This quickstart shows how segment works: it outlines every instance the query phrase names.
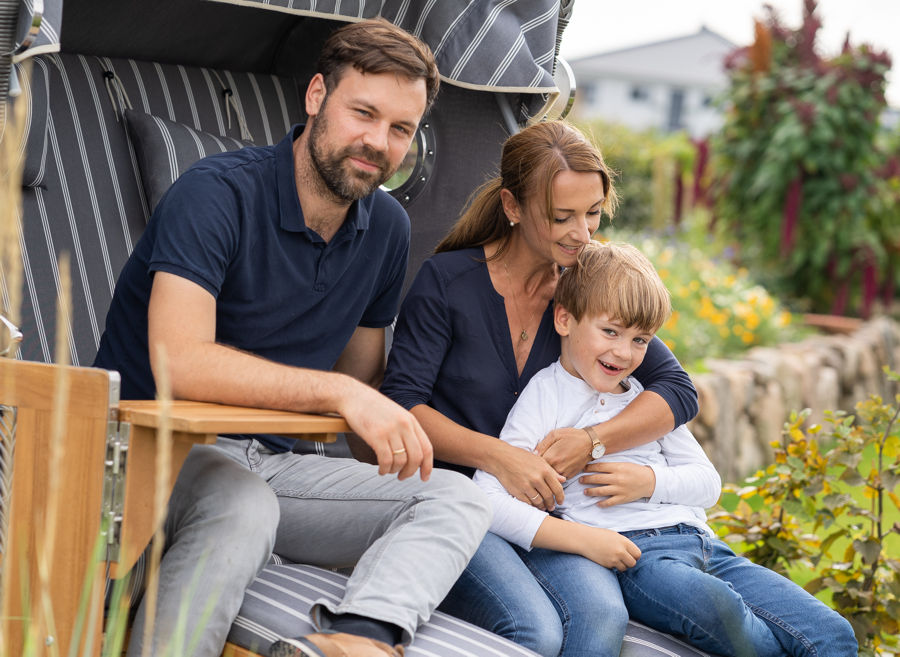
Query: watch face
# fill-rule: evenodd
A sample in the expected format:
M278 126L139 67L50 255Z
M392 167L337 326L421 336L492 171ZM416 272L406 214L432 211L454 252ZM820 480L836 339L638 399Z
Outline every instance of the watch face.
M601 458L605 453L606 449L604 444L598 444L593 447L591 454L592 458L595 459Z

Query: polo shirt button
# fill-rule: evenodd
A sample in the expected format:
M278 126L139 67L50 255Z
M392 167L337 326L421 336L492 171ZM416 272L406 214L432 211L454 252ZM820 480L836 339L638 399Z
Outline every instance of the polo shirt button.
M606 401L605 399L601 399L600 401L601 405L605 405L605 401Z

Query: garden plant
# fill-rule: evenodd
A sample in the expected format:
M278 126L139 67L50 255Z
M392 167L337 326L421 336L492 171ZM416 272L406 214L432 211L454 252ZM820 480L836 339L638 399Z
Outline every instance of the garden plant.
M847 38L839 55L828 59L820 55L815 44L820 25L816 0L804 0L803 24L795 31L782 25L770 7L766 21L757 21L754 44L733 54L725 64L731 81L725 99L725 124L713 140L712 183L718 219L728 226L741 246L740 261L753 270L766 273L769 289L806 303L810 311L869 316L878 297L890 304L900 270L900 171L895 144L889 144L878 124L885 107L885 77L892 63L889 56L866 45L852 46Z
M775 462L740 486L726 486L723 507L709 517L724 540L744 547L744 556L805 583L805 589L826 599L852 624L860 645L860 655L893 654L900 652L900 509L897 487L900 482L900 393L891 401L874 396L857 404L855 416L840 412L826 413L826 424L805 426L809 411L794 413L786 424L781 442L774 443ZM900 375L885 368L886 375L895 390Z

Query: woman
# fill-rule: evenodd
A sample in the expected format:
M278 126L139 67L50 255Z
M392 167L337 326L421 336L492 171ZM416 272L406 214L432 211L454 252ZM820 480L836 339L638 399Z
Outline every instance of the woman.
M658 338L651 343L644 363L634 374L646 390L612 420L585 430L559 429L548 435L533 454L496 440L513 402L534 373L559 358L559 339L553 328L551 302L561 267L571 266L599 225L602 212L612 215L617 201L610 174L599 151L574 128L562 122L543 122L527 128L505 141L499 176L481 186L464 214L419 272L400 311L382 391L415 414L431 440L440 464L471 474L476 467L495 475L511 495L548 511L563 497L561 481L584 470L590 458L655 440L691 418L697 412L696 393L686 373ZM528 555L490 533L440 609L511 639L547 657L555 657L562 649L567 614L576 613L561 601L580 598L541 588L539 568L528 562ZM646 468L604 464L604 471L584 477L595 495L609 496L604 505L630 501L644 494Z

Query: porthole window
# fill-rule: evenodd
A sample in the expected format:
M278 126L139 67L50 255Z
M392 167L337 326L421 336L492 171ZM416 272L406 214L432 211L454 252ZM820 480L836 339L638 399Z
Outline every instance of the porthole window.
M418 129L414 140L406 156L395 174L383 184L382 188L393 196L405 207L421 194L430 180L434 164L435 152L434 130L429 120L425 120Z

